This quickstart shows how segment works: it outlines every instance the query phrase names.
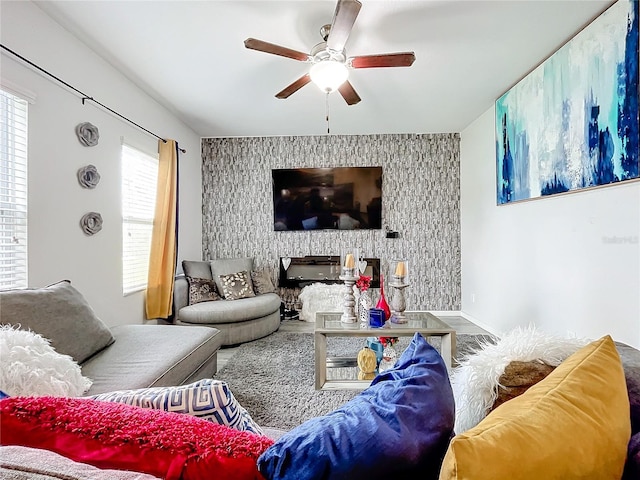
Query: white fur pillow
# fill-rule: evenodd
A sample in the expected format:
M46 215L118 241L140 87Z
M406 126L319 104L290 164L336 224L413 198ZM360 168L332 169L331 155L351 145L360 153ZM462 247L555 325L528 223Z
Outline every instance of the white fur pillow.
M346 288L343 284L330 284L314 283L303 288L299 295L299 299L302 303L302 310L299 319L310 322L315 322L316 312L342 312Z
M511 361L521 361L526 362L538 359L555 367L580 348L587 344L590 340L577 338L565 338L545 333L531 325L526 328L518 327L505 335L494 344L485 343L480 350L461 361L451 374L451 383L455 399L456 411L455 425L454 429L456 433L461 433L475 426L486 416L496 399L499 379Z
M0 330L0 390L11 396L80 396L91 387L92 381L82 375L80 367L70 356L57 353L50 345L48 340L33 332L24 330L20 330L9 325L1 325Z

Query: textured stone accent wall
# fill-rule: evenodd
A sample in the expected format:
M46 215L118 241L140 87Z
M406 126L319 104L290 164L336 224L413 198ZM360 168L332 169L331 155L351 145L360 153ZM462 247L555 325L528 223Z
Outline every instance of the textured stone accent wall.
M460 267L460 219L459 134L393 134L389 135L232 138L206 138L202 140L203 172L203 259L253 256L257 267L269 268L276 280L279 256L339 255L342 247L357 246L363 256L380 258L383 275L388 276L388 261L394 258L407 258L410 263L411 284L406 290L408 309L459 310L461 302ZM358 166L381 166L383 170L383 230L341 231L273 231L273 215L271 170L275 168ZM401 238L387 240L384 227L398 231Z

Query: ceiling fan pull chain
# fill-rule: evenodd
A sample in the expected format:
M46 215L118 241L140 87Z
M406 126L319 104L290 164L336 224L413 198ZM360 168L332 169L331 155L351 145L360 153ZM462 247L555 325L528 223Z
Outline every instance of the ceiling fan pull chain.
M327 92L326 95L326 114L327 130L327 134L330 134L330 118L329 113L330 115L329 108L329 92Z

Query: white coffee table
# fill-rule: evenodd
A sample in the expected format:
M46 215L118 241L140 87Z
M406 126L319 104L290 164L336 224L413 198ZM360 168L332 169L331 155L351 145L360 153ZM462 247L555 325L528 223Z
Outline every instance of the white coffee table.
M357 366L355 358L327 357L327 337L370 337L389 336L393 337L412 336L417 332L424 337L437 336L441 338L441 354L448 369L451 369L453 359L456 353L456 337L455 330L428 311L411 311L406 313L408 322L404 324L398 324L387 322L383 328L360 328L359 324L345 324L340 321L342 312L325 312L317 313L314 331L315 353L315 389L320 390L353 389L360 390L370 385L370 380L357 380L357 367L353 369L353 378L329 379L326 370L335 366Z

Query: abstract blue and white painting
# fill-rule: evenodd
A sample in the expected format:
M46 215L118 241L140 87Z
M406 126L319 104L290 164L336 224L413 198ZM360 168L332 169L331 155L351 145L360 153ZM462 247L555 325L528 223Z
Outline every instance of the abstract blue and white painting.
M583 30L496 101L497 203L501 204L610 184L639 178L638 56L638 0L619 0Z

